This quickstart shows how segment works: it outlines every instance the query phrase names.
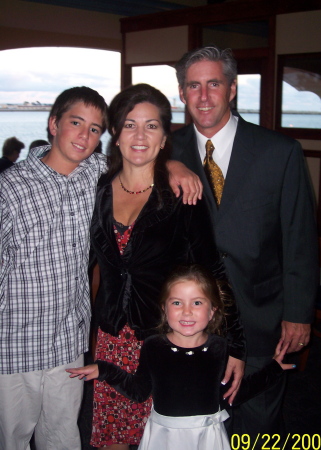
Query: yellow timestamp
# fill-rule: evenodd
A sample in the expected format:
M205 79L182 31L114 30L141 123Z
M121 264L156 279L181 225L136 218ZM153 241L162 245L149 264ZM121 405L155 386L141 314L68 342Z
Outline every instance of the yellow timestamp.
M247 434L233 434L231 438L231 450L281 450L321 450L321 434L305 434L301 435L288 433L286 436L282 437L278 434L259 434L254 438Z

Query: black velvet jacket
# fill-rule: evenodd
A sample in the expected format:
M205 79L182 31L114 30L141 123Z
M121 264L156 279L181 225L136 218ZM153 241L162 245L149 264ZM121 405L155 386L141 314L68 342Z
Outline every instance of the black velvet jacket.
M155 328L160 322L160 310L158 304L159 291L165 278L176 264L196 263L206 266L218 279L225 279L225 272L215 245L210 221L205 204L199 200L196 206L183 205L181 198L176 199L169 187L164 186L162 191L163 206L159 207L158 197L155 187L136 221L129 241L123 255L119 252L113 227L112 189L110 177L106 174L99 179L97 197L91 228L92 249L99 265L101 281L95 302L94 312L95 322L104 331L116 336L126 323L134 330L138 339L143 340L150 335L155 334ZM230 307L227 321L228 337L233 343L230 355L243 360L245 354L245 345L243 333L235 306Z
M220 384L224 374L229 351L226 339L212 334L204 345L194 348L182 348L174 345L163 335L152 336L146 339L142 347L139 364L135 374L130 374L112 363L104 361L97 361L99 368L99 381L105 380L124 396L138 402L144 402L152 393L155 410L160 414L167 416L189 416L211 414L215 413L220 409L228 407L227 402L223 400L223 394L228 388ZM233 405L237 405L253 397L269 387L284 373L278 362L272 360L269 365L257 372L243 379Z

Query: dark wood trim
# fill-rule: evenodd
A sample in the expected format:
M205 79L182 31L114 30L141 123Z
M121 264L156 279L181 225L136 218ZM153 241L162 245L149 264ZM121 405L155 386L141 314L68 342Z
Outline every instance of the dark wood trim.
M128 72L128 67L126 64L126 33L122 33L122 43L121 64L121 91L126 86L130 84L131 84L131 68Z
M272 129L274 128L275 95L276 85L275 75L276 65L275 55L276 53L276 17L274 16L269 19L268 49L268 58L263 61L264 67L264 74L263 83L261 86L261 97L262 99L261 108L262 119L261 124L266 127Z
M230 22L244 20L260 20L274 14L274 10L271 7L271 1L267 6L267 2L260 0L245 0L243 1L235 2L232 7L230 3L222 3L218 5L209 5L156 13L147 15L136 16L133 18L126 18L120 19L121 27L121 32L128 32L171 27L187 25L200 24L226 23L227 16Z
M318 158L319 160L319 184L318 197L318 201L316 211L317 226L318 230L318 235L321 236L321 150L315 150L303 149L304 156L307 157Z
M229 23L244 21L259 20L266 19L273 15L321 9L321 0L272 0L268 2L265 0L242 0L234 3L229 2L181 9L137 16L130 18L124 18L120 19L122 33L187 25L204 24L211 23L209 24L227 23L227 17Z
M286 14L295 12L310 11L316 10L320 9L321 5L321 1L319 0L277 0L276 3L277 4L276 9L276 14Z
M295 139L303 139L316 140L320 140L321 130L319 129L294 128L290 128L282 127L277 125L274 129L279 132ZM278 113L278 111L275 112Z
M189 25L188 30L188 49L189 51L195 48L201 47L203 45L202 40L202 30L203 24L201 25L191 24L193 25Z
M282 132L284 130L280 130L281 126L280 127L281 122L282 100L282 92L283 70L283 63L284 57L283 55L279 55L277 59L277 74L276 79L277 77L276 90L276 97L275 108L276 106L275 115L275 129Z
M303 150L305 157L309 157L320 158L321 160L321 150L313 150L303 149ZM320 171L320 175L321 177L321 173Z

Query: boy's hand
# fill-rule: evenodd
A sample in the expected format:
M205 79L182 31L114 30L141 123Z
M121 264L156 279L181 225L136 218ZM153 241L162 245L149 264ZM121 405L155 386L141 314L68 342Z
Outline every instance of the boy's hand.
M183 203L191 205L197 203L197 200L202 198L203 186L199 178L195 173L190 170L182 163L178 161L171 160L167 162L167 168L169 172L169 182L172 189L177 198L181 192L180 191L179 186L181 186L183 193Z
M291 343L287 343L287 344L283 346L284 340L282 339L280 339L275 350L275 353L273 359L275 359L279 364L283 370L287 370L292 369L296 367L296 365L290 364L283 364L282 362L285 355L290 344Z
M86 382L87 381L98 378L99 374L98 364L92 364L84 367L76 368L72 368L66 369L66 372L70 373L69 377L71 378L78 377L81 381L83 378Z

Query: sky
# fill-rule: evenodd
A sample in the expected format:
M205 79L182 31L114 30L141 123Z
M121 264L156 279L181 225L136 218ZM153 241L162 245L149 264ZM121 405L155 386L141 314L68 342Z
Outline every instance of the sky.
M60 92L70 87L85 85L97 90L105 99L107 103L120 91L120 53L101 50L61 47L17 49L0 51L0 103L18 103L29 102L52 103ZM157 87L167 95L172 105L182 105L179 99L175 72L174 68L167 66L145 66L133 68L133 83L142 82L147 82ZM284 82L283 110L289 110L314 111L321 112L321 100L316 94L309 92L300 92ZM238 109L259 109L259 90L260 80L258 75L244 75L238 79Z
M60 47L40 48L35 48L8 50L0 51L0 103L20 103L27 102L53 103L58 94L69 87L85 85L97 90L108 103L120 90L120 53L100 50Z

